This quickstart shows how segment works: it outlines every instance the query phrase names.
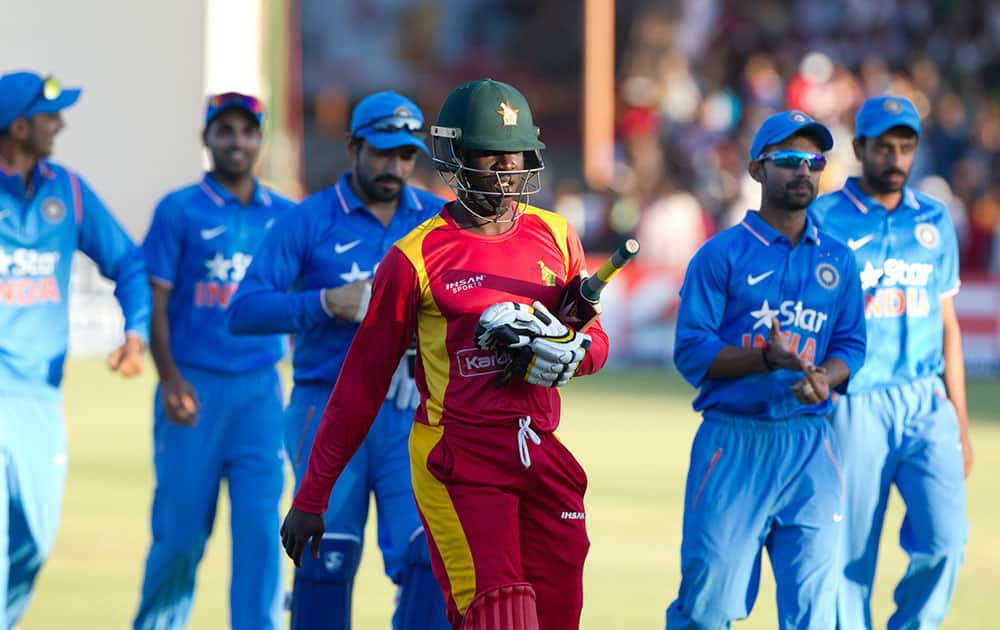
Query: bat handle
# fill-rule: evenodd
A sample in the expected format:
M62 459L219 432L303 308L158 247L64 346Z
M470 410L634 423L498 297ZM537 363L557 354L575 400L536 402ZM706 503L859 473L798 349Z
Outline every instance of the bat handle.
M602 264L594 274L589 277L581 284L580 293L583 299L593 304L599 301L601 292L611 280L639 251L639 242L635 239L628 239L620 246L606 262Z

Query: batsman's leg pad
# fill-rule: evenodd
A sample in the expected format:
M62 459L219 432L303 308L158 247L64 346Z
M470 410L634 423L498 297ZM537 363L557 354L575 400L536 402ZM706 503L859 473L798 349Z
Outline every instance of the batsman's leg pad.
M398 602L393 618L393 630L450 630L451 626L446 617L444 601L441 589L432 572L428 544L423 528L409 541L400 577L398 593Z
M291 630L346 630L350 628L352 587L361 556L361 542L358 537L326 534L320 545L320 560L314 559L307 549L302 558L302 567L296 570L291 605Z
M475 597L464 615L460 630L539 630L535 593L531 585L527 583L509 584L493 590L480 593Z

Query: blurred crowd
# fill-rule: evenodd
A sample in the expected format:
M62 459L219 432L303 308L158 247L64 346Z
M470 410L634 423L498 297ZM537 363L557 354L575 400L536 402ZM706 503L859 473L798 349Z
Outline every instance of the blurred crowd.
M889 92L909 97L923 114L924 134L910 183L948 203L960 238L964 271L1000 271L1000 180L992 176L1000 166L1000 0L756 0L616 0L616 155L612 189L592 191L581 176L580 143L583 38L581 3L577 0L508 0L377 0L361 4L345 0L302 0L307 188L313 191L333 183L346 158L342 140L350 106L368 92L391 87L411 96L432 119L444 95L462 81L488 76L517 85L528 97L548 148L539 205L557 210L572 220L590 250L609 250L626 235L637 234L643 243L643 258L684 269L693 251L711 234L731 224L759 202L759 188L746 173L750 138L762 119L777 109L799 108L822 120L834 131L836 142L822 185L825 192L839 187L857 168L851 146L854 113L865 98ZM434 173L424 164L416 182L444 193ZM553 25L558 23L559 41L553 41Z
M719 2L690 1L653 3L632 18L620 53L616 180L610 195L587 192L574 180L561 181L554 204L574 220L590 247L609 247L625 234L638 233L646 260L655 257L682 270L697 246L715 231L731 225L759 201L759 186L746 174L750 138L763 117L784 107L804 110L829 125L837 140L821 185L824 192L838 187L858 170L851 146L854 113L865 98L889 92L911 98L923 116L924 132L910 184L948 203L960 238L963 270L1000 272L1000 180L994 176L1000 166L1000 1L899 0L830 2L826 0Z

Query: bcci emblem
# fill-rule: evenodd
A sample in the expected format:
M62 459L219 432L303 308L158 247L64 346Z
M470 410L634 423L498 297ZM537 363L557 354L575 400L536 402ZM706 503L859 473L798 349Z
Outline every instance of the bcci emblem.
M839 274L833 266L827 263L822 263L816 267L816 277L821 286L826 289L831 290L838 286L839 280Z
M399 106L393 111L393 115L400 117L414 117L414 114L410 110L410 109L405 106Z
M928 249L932 249L938 246L939 242L939 233L935 226L925 223L917 225L915 229L915 236L920 245Z
M793 122L800 124L806 122L806 116L800 112L796 112L790 115Z
M65 216L65 206L59 198L53 197L49 197L42 202L41 207L42 216L50 223L56 224L61 222Z
M902 104L898 101L893 99L889 99L883 102L883 107L885 111L891 114L899 114L902 110Z

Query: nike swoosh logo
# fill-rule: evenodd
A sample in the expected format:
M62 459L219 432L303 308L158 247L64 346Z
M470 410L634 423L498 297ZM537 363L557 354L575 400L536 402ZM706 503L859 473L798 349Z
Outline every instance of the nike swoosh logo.
M748 285L753 286L757 284L771 275L775 271L771 270L756 276L749 274L748 273L747 280Z
M337 254L342 254L350 250L359 245L362 241L360 239L345 244L337 243L334 244L334 249Z
M863 247L867 244L874 238L875 234L868 234L856 240L854 239L848 239L847 244L850 249L855 251Z
M226 229L226 225L221 225L214 228L208 229L202 229L200 232L201 238L205 240L210 240L222 234Z

